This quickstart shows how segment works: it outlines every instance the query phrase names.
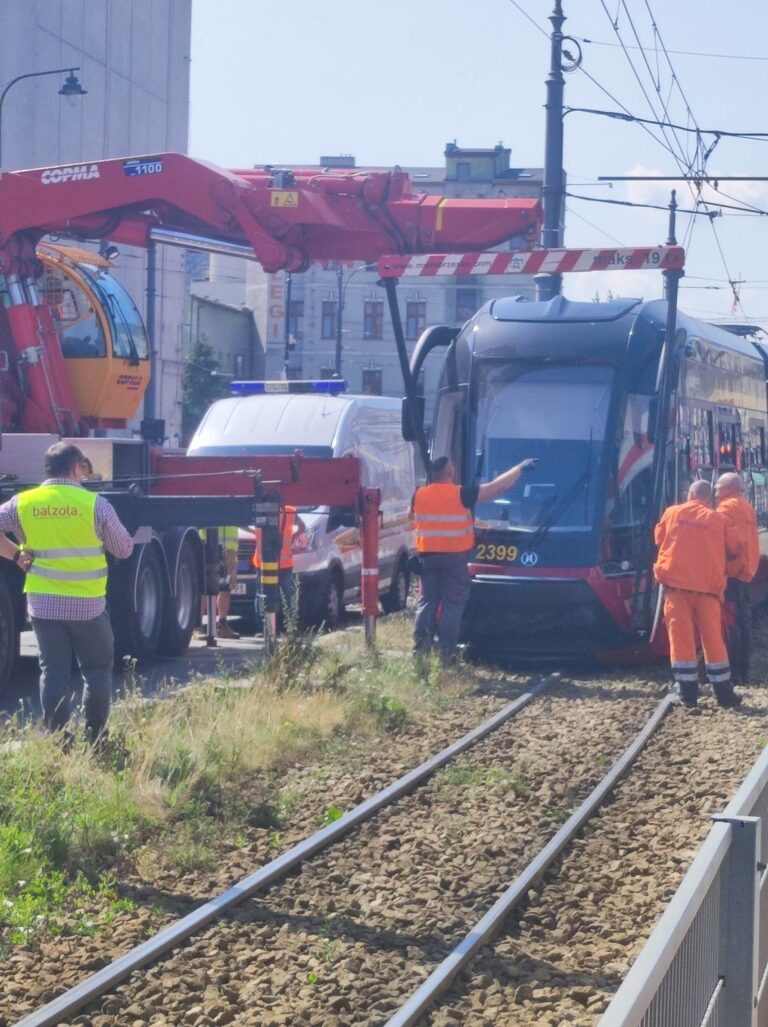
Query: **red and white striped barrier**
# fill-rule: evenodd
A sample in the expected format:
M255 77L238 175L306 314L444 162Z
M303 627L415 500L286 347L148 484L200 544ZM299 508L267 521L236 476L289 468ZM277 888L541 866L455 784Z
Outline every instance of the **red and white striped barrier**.
M650 247L610 249L546 249L527 251L450 254L436 253L411 256L405 255L385 256L378 259L377 268L381 278L524 274L630 270L679 270L684 266L685 254L681 246Z

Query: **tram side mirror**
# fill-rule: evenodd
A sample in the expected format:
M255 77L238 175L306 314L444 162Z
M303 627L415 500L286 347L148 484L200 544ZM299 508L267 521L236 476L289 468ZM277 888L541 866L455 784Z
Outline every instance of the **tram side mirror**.
M648 422L647 435L649 443L653 444L656 440L656 427L658 415L658 398L654 396L649 400Z
M425 410L425 400L423 396L415 396L415 402L412 406L406 396L402 399L401 426L402 435L405 441L413 442L417 440L419 429L423 431L423 427Z

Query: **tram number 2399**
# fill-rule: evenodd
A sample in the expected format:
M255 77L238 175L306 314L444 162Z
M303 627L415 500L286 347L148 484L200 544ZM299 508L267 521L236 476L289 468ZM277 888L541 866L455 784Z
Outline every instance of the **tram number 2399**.
M476 560L481 561L495 562L499 563L516 561L519 555L519 550L517 546L513 545L480 543L477 547L476 552Z

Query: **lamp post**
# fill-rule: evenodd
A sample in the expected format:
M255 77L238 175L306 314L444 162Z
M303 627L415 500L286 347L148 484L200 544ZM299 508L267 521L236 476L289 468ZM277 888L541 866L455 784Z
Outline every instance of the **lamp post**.
M336 337L335 360L335 373L341 377L342 363L342 332L344 301L347 286L355 274L362 271L372 270L376 268L376 264L365 264L353 269L347 277L345 282L343 276L343 266L340 262L336 268L337 280L337 298Z
M2 168L2 117L3 105L6 95L13 86L21 80L68 72L67 77L59 90L58 94L68 98L74 98L88 94L87 90L83 88L74 72L80 70L79 66L67 68L61 68L23 74L11 80L5 87L0 95L0 168Z

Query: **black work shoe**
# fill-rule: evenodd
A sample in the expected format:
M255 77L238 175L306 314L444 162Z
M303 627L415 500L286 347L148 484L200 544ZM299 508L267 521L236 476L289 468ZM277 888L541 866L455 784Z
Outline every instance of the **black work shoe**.
M672 693L677 699L678 703L687 708L696 708L698 699L698 686L694 684L682 683L676 683L672 689Z
M736 708L742 705L742 697L732 691L732 692L717 696L717 704L723 708Z

